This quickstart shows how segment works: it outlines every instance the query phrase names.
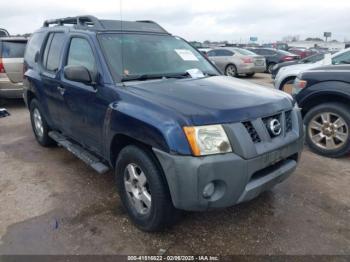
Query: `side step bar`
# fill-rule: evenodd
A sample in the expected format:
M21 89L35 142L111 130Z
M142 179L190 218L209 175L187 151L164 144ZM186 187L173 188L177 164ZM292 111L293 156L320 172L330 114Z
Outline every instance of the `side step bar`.
M63 135L55 131L49 131L49 136L54 140L61 146L65 148L87 164L100 174L107 173L105 172L109 171L109 167L106 165L99 159L91 153L89 152L81 146L69 140Z

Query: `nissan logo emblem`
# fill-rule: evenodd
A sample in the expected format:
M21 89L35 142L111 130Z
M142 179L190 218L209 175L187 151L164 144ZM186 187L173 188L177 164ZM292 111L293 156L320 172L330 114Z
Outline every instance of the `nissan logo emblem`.
M269 131L273 136L277 136L280 135L282 130L280 121L277 119L271 119L268 124Z

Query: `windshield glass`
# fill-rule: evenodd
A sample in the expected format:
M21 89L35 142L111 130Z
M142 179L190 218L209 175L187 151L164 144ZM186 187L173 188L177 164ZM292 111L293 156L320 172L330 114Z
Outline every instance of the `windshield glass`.
M104 34L100 35L100 42L113 75L117 78L124 80L145 76L156 76L163 77L178 75L184 75L188 69L198 69L205 74L212 75L218 75L217 71L202 55L191 46L181 39L177 37L165 35L129 34L112 34Z
M256 54L248 50L244 49L234 49L234 51L240 53L238 54L247 55L256 55Z

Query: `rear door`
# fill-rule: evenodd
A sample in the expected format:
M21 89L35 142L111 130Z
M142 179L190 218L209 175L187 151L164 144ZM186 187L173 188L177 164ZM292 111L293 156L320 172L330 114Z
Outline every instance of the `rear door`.
M24 53L27 41L25 40L1 40L1 54L0 56L7 76L11 82L16 83L22 82L23 78L23 61Z
M218 68L224 72L227 65L228 64L231 62L232 62L234 53L231 51L223 49L217 49L215 50L211 50L208 54L209 59L215 62L215 64Z

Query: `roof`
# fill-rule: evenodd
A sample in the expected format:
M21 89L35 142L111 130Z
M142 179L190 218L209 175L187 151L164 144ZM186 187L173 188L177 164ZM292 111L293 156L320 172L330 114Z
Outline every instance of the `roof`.
M44 28L47 28L53 25L56 26L71 26L76 29L86 30L93 31L110 31L143 32L164 33L169 34L168 32L155 22L147 20L137 21L131 21L109 20L102 20L90 15L85 16L69 17L50 20L46 20L43 25Z

